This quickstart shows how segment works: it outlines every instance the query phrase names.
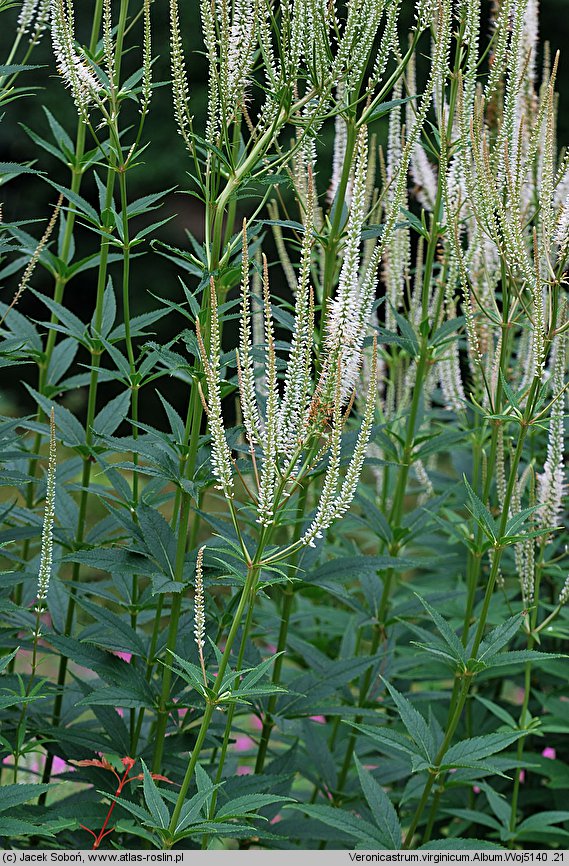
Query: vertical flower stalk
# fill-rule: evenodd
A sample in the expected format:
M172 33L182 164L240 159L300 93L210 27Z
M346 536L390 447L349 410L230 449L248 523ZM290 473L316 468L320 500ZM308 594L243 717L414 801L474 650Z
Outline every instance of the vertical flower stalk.
M56 509L56 491L57 447L55 417L53 406L49 418L49 451L46 484L46 491L41 543L40 560L38 574L36 603L34 607L35 617L35 624L32 633L32 651L31 668L25 690L25 699L29 698L32 693L38 665L38 646L41 635L41 617L47 607L47 600L53 566L53 538ZM14 753L14 783L17 783L20 753L19 749L25 742L27 710L27 701L24 699L18 726L17 747Z
M566 345L567 339L564 334L559 334L554 341L554 359L551 377L551 387L554 397L550 418L546 459L542 473L537 477L538 489L538 500L541 506L538 512L539 522L544 529L554 527L562 509L562 503L565 490L565 462L564 429L565 410L564 383L566 367Z
M197 645L199 658L205 687L207 688L207 676L205 666L203 650L206 635L205 628L205 605L203 579L203 559L205 546L202 546L198 552L196 561L195 580L194 613L194 640Z
M55 416L54 407L51 408L49 423L50 432L49 455L46 489L46 496L42 534L40 562L38 582L36 612L39 617L45 608L46 601L51 577L53 560L53 532L55 516L56 475L57 451ZM38 621L34 637L39 637L39 618Z

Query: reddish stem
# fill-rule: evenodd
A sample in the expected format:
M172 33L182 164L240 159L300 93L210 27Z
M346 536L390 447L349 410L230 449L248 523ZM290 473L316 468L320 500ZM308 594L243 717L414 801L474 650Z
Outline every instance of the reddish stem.
M113 800L110 806L103 825L98 835L97 835L92 831L85 827L83 828L85 829L94 836L94 842L91 850L96 850L99 846L104 838L112 832L115 828L106 829L116 804L116 800ZM122 777L118 777L119 781L115 796L120 796L125 785L129 781L129 775L132 765L127 767Z

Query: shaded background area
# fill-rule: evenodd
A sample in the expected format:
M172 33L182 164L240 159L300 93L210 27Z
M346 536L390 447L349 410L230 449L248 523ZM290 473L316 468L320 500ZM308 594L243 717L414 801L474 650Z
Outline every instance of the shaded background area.
M133 228L170 216L171 220L156 233L160 239L185 249L189 246L187 231L200 243L203 239L203 213L197 199L182 192L191 186L187 173L192 167L174 123L168 79L170 74L168 51L169 25L167 0L155 0L152 10L154 81L164 83L155 89L150 112L143 136L148 145L140 165L128 173L129 200L175 187L176 191L165 194L162 208L133 222ZM5 107L0 127L0 161L34 162L35 167L66 187L70 182L67 167L31 142L24 125L49 141L50 135L44 107L50 111L74 139L77 119L73 102L56 73L49 33L45 33L31 60L42 67L26 74L21 83L37 87L35 94ZM144 254L132 262L131 305L135 315L158 306L154 296L181 300L180 275L185 277L190 288L195 288L198 279L183 274L176 265L145 244L136 251ZM557 89L560 93L558 141L569 143L569 47L569 11L569 0L541 0L541 38L550 42L552 51L562 50ZM57 197L52 187L38 178L24 175L8 183L0 192L4 221L42 220L29 231L39 238ZM192 114L196 117L198 129L203 126L206 110L207 84L197 0L181 4L182 25L189 72ZM0 369L0 414L35 410L19 380L28 378L35 385L35 370L19 367L16 375ZM95 297L96 269L76 277L66 289L65 304L85 321L91 318ZM137 24L127 38L128 50L123 64L124 78L140 66L141 26ZM75 2L77 38L88 43L93 0ZM8 53L18 12L18 7L1 16L0 63ZM77 258L98 250L98 237L77 227ZM45 308L28 292L19 302L19 311L36 319L45 319ZM322 133L321 193L326 190L332 125ZM177 406L185 400L184 387L174 379L161 381L164 395ZM0 299L8 303L14 293L19 276L6 276L0 263ZM171 316L155 326L156 338L163 343L177 335ZM39 292L52 293L52 277L38 267L31 283ZM82 415L85 395L80 391L65 396L65 403ZM80 192L96 203L97 194L91 172L85 178ZM402 31L411 23L415 0L403 0ZM153 394L146 388L141 410L153 412ZM121 263L110 267L118 290ZM280 294L279 276L275 270L272 289ZM264 245L270 257L273 252L271 237L267 237ZM102 395L113 396L113 387L107 385ZM381 121L380 140L387 122ZM130 116L137 118L135 105ZM136 11L138 4L133 0L131 7ZM179 321L179 331L186 324Z

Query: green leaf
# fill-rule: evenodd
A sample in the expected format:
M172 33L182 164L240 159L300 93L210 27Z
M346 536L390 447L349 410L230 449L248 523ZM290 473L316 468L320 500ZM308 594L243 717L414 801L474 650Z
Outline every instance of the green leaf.
M223 786L226 782L221 782L214 785L213 789L209 788L199 791L188 801L183 805L175 832L176 835L186 829L191 825L198 822L196 819L200 818L200 814L203 806L208 802L211 796L211 791L216 790Z
M417 96L408 96L408 97L386 101L374 107L370 114L366 119L366 123L370 123L383 117L392 111L393 109L405 104L417 98Z
M112 686L96 688L84 698L76 702L78 706L90 706L94 705L135 709L150 708L155 708L155 703L151 696L143 689L134 684L124 684L119 687Z
M383 653L379 653L375 656L364 658L358 657L336 660L327 660L321 665L320 669L301 674L287 683L288 688L299 696L291 695L283 696L282 701L279 705L279 713L287 715L314 715L319 713L315 705L318 701L322 701L335 692L338 688L342 688L376 664L383 658Z
M150 812L156 823L155 826L161 829L167 829L170 819L170 814L167 806L160 794L160 792L153 779L144 761L141 758L144 779L143 780L143 791L146 804Z
M357 839L360 844L367 844L375 848L382 848L385 842L379 835L376 827L363 819L343 810L324 805L294 804L287 808L297 809L309 817L314 818L348 836Z
M383 789L362 765L356 756L353 756L364 795L377 825L384 840L383 845L388 849L396 850L401 848L402 836L402 829L396 812L389 798Z
M147 195L137 199L127 206L127 214L129 219L140 214L143 214L155 209L154 206L160 199L174 191L175 187L173 187L157 193Z
M74 339L70 337L62 340L55 346L52 354L48 370L47 378L50 385L56 385L67 371L75 358L78 348L78 342Z
M421 846L416 850L474 850L478 849L503 850L502 847L496 844L475 838L464 838L457 837L453 838L446 838L433 840Z
M0 175L4 174L17 175L24 173L33 174L41 174L38 171L28 166L24 166L14 162L0 162Z
M134 815L137 819L146 825L153 826L153 816L147 811L138 805L127 800L123 797L120 797L110 794L105 795Z
M516 531L525 521L529 516L537 511L542 506L536 505L522 510L508 520L503 539L508 538L516 535Z
M418 351L418 343L416 334L407 318L399 313L396 309L392 307L392 311L403 337L409 344L412 348L411 355L416 355Z
M131 392L126 390L108 402L97 415L93 422L93 429L96 435L103 436L112 435L126 417L130 406Z
M543 830L549 826L558 823L563 823L569 821L569 811L541 811L521 821L517 829L518 834L530 830Z
M36 390L24 382L26 388L41 408L48 418L53 407L54 411L56 427L61 436L63 443L72 447L83 446L85 442L85 433L81 424L69 410L64 407L59 405L38 393Z
M104 294L101 327L100 334L106 338L110 332L115 322L117 308L116 307L116 301L112 281L110 278Z
M459 765L462 761L475 762L494 754L504 749L525 735L525 731L497 733L466 739L450 747L445 754L441 763L445 766Z
M402 752L412 758L423 758L422 751L418 751L417 746L406 737L384 726L378 727L373 727L353 722L345 722L368 737L378 745L380 749L388 754L393 750Z
M475 699L477 700L492 713L504 723L513 729L517 728L517 724L512 715L499 705L492 701L479 695L474 695Z
M469 509L479 526L489 539L496 543L497 541L497 533L495 521L482 502L472 488L464 475L463 477L464 483L466 487L470 501Z
M28 802L36 798L42 793L50 789L53 785L37 783L39 784L4 784L0 789L0 813L8 809Z
M504 828L509 829L509 824L511 816L511 808L509 803L503 796L499 794L489 785L485 783L478 783L480 788L484 791L491 809Z
M278 656L283 653L275 653L263 661L244 676L239 685L238 691L246 691L257 683L268 671Z
M47 296L40 293L33 289L29 289L50 311L54 316L58 322L62 324L70 335L80 341L83 341L86 331L86 326L82 321L65 307Z
M162 515L156 510L142 502L137 511L146 546L150 555L154 557L166 575L171 579L175 580L176 539L171 528Z
M493 629L481 642L477 656L477 661L486 661L488 664L488 659L492 657L502 649L518 631L523 621L523 614L520 613L515 615L502 624Z
M19 650L19 646L9 654L4 656L0 659L0 672L4 670L15 656Z
M267 806L275 803L294 802L292 798L268 794L256 793L235 798L224 804L216 813L216 818L239 817Z
M508 665L520 665L530 662L534 664L545 664L553 659L568 658L569 656L565 654L552 653L548 653L530 650L523 650L519 651L504 652L487 659L486 663L488 667L502 667Z
M436 751L433 736L423 716L416 710L407 698L406 698L385 680L386 679L382 679L386 686L398 709L400 718L412 739L416 744L425 760L430 763L434 760L435 752Z
M501 369L500 370L500 376L502 387L509 404L515 408L517 412L521 414L521 408L518 400Z
M41 137L23 123L22 122L21 126L32 141L38 146L62 162L66 164L68 161L64 153L57 147L53 145Z
M39 835L44 836L51 836L55 835L51 831L41 824L37 825L30 822L19 819L8 817L2 817L0 820L0 836L4 836L8 839L15 837Z
M94 618L96 622L102 629L104 635L114 638L116 650L130 652L137 656L146 657L146 647L141 637L132 627L129 622L102 605L93 603L84 598L78 598L77 603ZM88 627L82 635L82 640L88 639L97 645L99 630L94 631L92 627Z
M189 661L181 658L171 651L169 651L171 656L175 659L179 667L172 666L172 669L188 683L202 693L204 685L203 680L203 674L200 668Z
M46 181L65 197L75 208L81 214L91 223L99 228L100 222L99 216L93 207L89 203L89 202L80 195L72 190L58 184L46 177Z
M417 597L429 614L436 626L441 636L449 648L453 657L458 662L466 663L467 659L466 651L462 643L455 633L441 615L423 598L419 594L415 593Z
M150 575L156 572L156 565L145 556L133 554L123 548L115 547L79 551L66 555L62 560L81 563L91 568L109 572L115 574L129 575L138 574Z
M456 809L445 809L444 813L473 823L477 823L491 828L500 831L501 827L500 823L493 817L484 813L470 809L465 808L463 809L460 808Z

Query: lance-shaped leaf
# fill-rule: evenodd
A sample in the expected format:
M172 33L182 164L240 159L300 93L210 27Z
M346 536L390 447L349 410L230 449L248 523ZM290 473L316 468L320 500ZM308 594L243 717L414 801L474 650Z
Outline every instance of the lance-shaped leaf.
M388 796L383 789L355 756L354 760L364 795L368 804L380 833L384 840L385 847L392 850L400 850L402 838L402 829L396 812Z

